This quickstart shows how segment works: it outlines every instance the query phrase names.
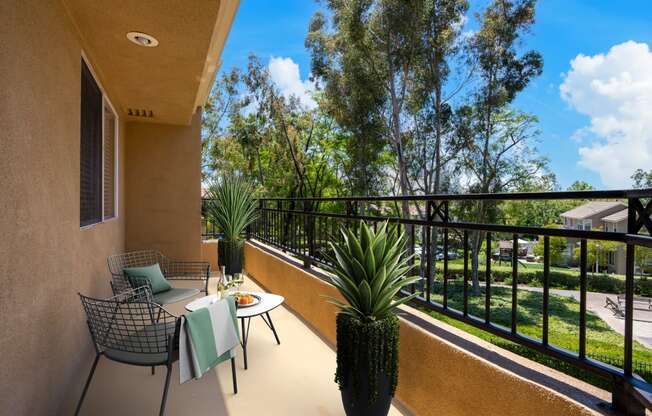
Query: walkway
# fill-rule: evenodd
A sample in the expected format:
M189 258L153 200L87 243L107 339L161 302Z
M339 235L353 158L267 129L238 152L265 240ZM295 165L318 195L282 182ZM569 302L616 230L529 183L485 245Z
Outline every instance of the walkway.
M612 329L624 336L624 319L613 314L611 310L605 307L607 296L616 301L617 295L593 292L587 292L587 309L594 313L608 324ZM652 348L652 311L646 311L635 309L634 314L634 339L649 348ZM550 288L550 294L572 298L579 302L580 298L580 292L575 290L554 289ZM540 287L519 286L519 289L541 293L544 289ZM501 285L502 286L511 288L511 286Z

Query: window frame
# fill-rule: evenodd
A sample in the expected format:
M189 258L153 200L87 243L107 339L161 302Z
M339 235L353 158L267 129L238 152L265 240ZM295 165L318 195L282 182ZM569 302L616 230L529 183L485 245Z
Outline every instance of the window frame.
M81 50L81 59L85 64L99 89L102 95L102 103L101 128L102 132L101 147L101 158L102 162L101 171L101 188L100 192L101 198L101 219L97 222L84 225L80 225L80 230L90 229L97 225L112 221L119 218L119 182L120 178L119 169L120 164L119 151L120 128L119 114L108 96L93 67L85 53ZM105 156L105 121L104 111L107 106L113 114L114 118L114 180L113 184L114 190L113 194L114 204L114 215L106 218L104 213L105 203L104 192Z

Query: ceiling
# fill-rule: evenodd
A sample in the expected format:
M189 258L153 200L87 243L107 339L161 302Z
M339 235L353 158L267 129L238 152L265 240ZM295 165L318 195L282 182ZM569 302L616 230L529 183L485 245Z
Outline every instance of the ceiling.
M216 71L219 67L221 53L240 0L197 0L187 1L165 0L122 0L102 1L80 0L62 0L79 32L85 54L113 104L127 119L173 124L188 125L197 107L203 105L208 94ZM126 34L132 31L143 32L155 37L160 42L157 47L149 48L136 45L127 39ZM143 111L150 117L135 116L136 110Z

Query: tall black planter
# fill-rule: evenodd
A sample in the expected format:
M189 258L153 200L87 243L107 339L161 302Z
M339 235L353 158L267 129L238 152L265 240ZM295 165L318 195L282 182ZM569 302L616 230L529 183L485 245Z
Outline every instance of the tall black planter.
M398 320L395 316L372 323L363 323L341 312L337 318L337 367L336 379L340 387L343 406L347 416L387 416L396 386L398 374L398 337L399 327Z
M370 397L372 390L370 389L368 375L368 366L364 365L360 365L356 370L359 378L359 384L357 390L351 384L341 390L341 395L344 408L347 416L387 416L391 404L392 396L390 393L390 380L388 376L382 373L377 373L378 381L378 395L375 401L370 403ZM352 370L350 376L354 376Z
M234 241L230 241L220 240L218 247L218 259L220 266L225 266L226 274L233 275L237 273L242 273L244 258L244 240Z

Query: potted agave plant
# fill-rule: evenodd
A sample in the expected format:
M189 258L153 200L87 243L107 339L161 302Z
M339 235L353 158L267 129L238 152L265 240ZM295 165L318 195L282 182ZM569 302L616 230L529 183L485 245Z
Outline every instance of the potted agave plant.
M205 216L222 231L223 237L218 247L220 264L224 266L227 274L232 275L242 272L244 257L244 245L246 228L255 221L257 215L252 186L246 180L236 177L223 177L218 181L211 184L207 193L208 202L205 207Z
M331 281L347 302L330 299L340 310L337 316L337 367L335 380L339 386L345 411L348 416L368 416L387 415L398 380L398 357L399 323L396 313L397 306L413 299L417 294L395 300L396 296L402 288L421 279L407 276L411 268L405 255L405 240L403 234L399 235L385 223L376 232L362 221L356 233L345 227L341 229L343 240L338 243L330 243L332 254L329 259L333 266L329 267Z

